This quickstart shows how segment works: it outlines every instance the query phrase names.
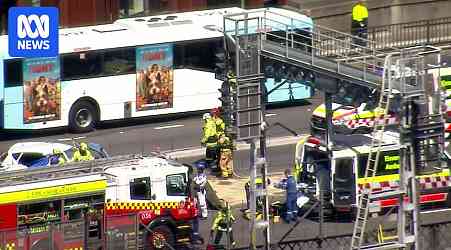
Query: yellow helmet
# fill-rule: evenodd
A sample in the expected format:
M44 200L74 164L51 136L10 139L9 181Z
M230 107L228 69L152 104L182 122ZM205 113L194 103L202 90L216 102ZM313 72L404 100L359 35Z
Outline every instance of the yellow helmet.
M83 150L87 150L88 148L87 144L83 142L81 143L80 144L80 149Z
M53 149L53 154L61 154L62 153L60 149L56 148Z

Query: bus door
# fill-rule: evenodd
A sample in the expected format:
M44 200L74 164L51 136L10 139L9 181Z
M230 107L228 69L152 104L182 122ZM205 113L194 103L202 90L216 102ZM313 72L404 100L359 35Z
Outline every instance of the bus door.
M332 191L333 189L332 196L333 203L335 208L340 209L345 209L347 210L351 208L351 205L356 203L356 177L355 170L356 161L355 157L345 157L343 158L334 158L332 161Z

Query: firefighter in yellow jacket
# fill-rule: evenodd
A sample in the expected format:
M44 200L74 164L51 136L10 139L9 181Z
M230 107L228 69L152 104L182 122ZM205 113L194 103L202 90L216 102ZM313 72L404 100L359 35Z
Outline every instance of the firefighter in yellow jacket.
M212 237L216 233L214 240L214 244L218 245L220 242L222 238L223 233L224 233L228 234L230 241L232 247L236 245L233 235L232 225L235 221L235 219L232 213L230 206L226 203L217 214L213 222L213 225L210 232L210 237Z
M218 144L217 146L218 139L218 135L216 129L216 124L209 113L205 113L203 116L203 120L204 122L202 130L203 133L201 141L201 144L206 147L205 159L207 163L209 166L214 165L216 165L216 163L218 156Z
M73 161L77 162L78 161L87 161L94 160L94 158L88 148L87 144L83 142L81 142L79 148L76 149L73 156Z
M218 141L218 146L220 150L220 155L219 166L221 173L222 177L226 178L234 176L233 175L233 144L229 137L228 138L225 134L221 134Z

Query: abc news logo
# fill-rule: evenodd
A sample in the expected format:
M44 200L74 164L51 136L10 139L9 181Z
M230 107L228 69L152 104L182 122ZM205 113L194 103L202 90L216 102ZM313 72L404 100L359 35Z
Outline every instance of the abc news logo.
M54 7L14 7L9 10L8 26L9 50L10 56L19 57L54 57L58 56L58 9Z

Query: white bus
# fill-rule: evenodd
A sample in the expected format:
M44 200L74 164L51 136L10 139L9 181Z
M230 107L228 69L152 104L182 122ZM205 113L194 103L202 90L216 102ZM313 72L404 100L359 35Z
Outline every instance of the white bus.
M239 8L222 9L181 13L139 18L121 19L111 24L75 28L59 29L59 57L51 58L12 58L8 55L7 36L0 36L0 70L0 100L0 126L6 130L34 130L47 128L68 126L73 132L86 132L92 130L98 122L109 120L183 113L210 109L221 105L218 99L221 82L215 78L216 55L223 52L222 37L223 14L237 13L247 11ZM281 13L305 21L297 25L296 29L308 30L313 26L310 18L295 12L281 9L271 8L273 12ZM311 98L310 88L303 85L294 90L296 99ZM275 96L270 101L284 101L283 91L293 93L293 89L281 87L271 93ZM277 83L267 80L267 88L271 89Z

